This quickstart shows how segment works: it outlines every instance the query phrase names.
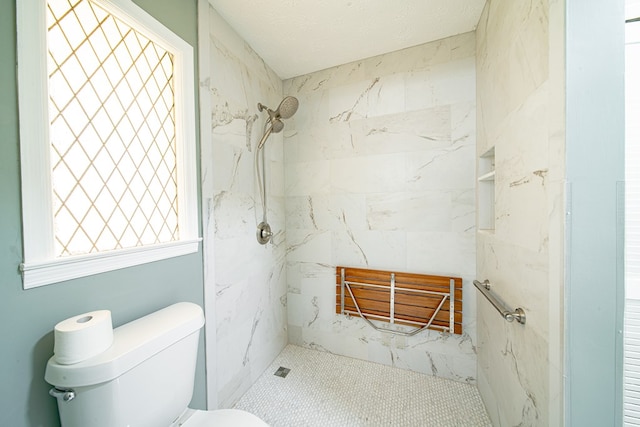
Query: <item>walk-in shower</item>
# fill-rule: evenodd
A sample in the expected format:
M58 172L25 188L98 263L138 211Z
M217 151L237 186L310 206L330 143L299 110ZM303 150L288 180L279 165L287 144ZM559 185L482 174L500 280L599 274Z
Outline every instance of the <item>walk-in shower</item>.
M275 111L270 109L262 104L258 102L258 110L261 112L266 110L268 114L264 127L264 133L255 150L255 165L256 177L261 200L263 213L262 220L257 227L256 236L259 243L264 245L271 239L272 235L271 228L267 220L266 176L265 169L265 161L264 146L269 136L273 133L277 133L283 130L284 126L283 119L287 119L293 116L298 109L299 103L295 97L287 96L281 102Z

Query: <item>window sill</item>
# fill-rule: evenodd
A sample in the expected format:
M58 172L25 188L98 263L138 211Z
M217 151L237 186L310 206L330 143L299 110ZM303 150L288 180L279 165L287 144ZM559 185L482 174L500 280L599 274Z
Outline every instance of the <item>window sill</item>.
M51 261L22 263L20 267L23 277L23 288L28 289L115 270L170 258L197 252L201 238L143 247L125 249L109 252L71 257L59 258Z

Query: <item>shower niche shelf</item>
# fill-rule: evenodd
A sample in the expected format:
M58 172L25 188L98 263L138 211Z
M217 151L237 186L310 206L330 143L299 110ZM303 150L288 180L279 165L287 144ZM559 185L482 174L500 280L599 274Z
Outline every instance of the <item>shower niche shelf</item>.
M478 157L478 202L478 229L482 231L493 231L495 227L495 147L493 147Z

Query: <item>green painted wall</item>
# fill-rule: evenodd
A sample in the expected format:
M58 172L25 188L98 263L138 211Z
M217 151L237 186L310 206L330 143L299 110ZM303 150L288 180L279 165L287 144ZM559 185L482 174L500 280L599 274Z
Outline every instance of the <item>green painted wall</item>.
M110 309L115 327L131 320L178 301L190 301L203 305L203 272L201 252L172 259L24 291L18 269L22 256L19 146L16 77L16 49L15 0L0 0L0 78L0 380L0 426L59 426L56 401L48 395L49 385L43 380L45 365L53 350L53 327L58 321L83 312L99 309ZM196 0L135 0L138 4L196 48L197 42L197 15ZM201 342L196 378L196 384L192 407L205 408L204 346Z
M565 331L566 335L565 408L567 426L622 426L622 340L624 293L623 243L624 235L624 178L624 0L566 0L566 178L569 185L567 199L567 261L565 295L567 301Z

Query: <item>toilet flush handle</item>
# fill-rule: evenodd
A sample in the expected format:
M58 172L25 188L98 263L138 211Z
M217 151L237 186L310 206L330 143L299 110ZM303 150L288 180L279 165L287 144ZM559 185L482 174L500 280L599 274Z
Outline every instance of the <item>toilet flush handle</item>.
M65 402L69 402L75 398L75 391L71 389L59 389L55 387L51 389L50 388L49 394L57 399L61 399Z

